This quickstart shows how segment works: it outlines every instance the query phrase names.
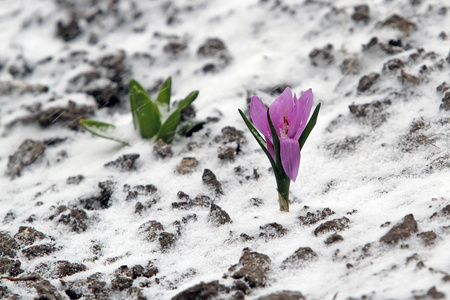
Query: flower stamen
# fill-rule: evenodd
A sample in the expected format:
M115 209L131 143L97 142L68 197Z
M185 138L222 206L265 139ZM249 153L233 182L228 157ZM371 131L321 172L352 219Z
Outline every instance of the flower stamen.
M287 119L287 111L285 108L284 113L285 111L284 122L284 131L285 135L287 135L289 127L289 123Z

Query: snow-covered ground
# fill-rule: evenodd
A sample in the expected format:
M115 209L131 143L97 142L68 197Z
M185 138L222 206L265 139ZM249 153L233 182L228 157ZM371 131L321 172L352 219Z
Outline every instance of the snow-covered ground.
M450 296L450 6L447 0L346 0L152 1L0 0L0 274L0 297L55 299L295 299L436 299ZM299 177L291 186L290 213L279 212L275 180L268 161L237 112L238 108L248 113L248 98L257 94L267 106L288 86L298 94L312 87L315 104L322 103L318 121L302 151ZM189 138L177 137L171 145L173 155L164 158L154 150L154 140L141 140L133 130L126 84L134 77L156 98L156 89L167 76L172 76L172 100L179 100L195 89L200 91L191 120L208 122ZM80 129L76 120L86 117L118 125L132 143L129 147L96 137ZM139 154L132 169L103 166L127 154ZM186 175L175 171L185 157L194 157L199 163ZM209 169L218 179L208 186Z

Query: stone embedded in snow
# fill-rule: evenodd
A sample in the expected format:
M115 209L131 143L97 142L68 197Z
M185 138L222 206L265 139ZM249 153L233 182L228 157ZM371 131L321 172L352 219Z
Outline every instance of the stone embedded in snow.
M238 264L230 267L229 271L232 273L231 277L235 279L242 279L252 288L258 287L265 286L270 268L271 261L268 255L256 252L252 252L244 248L244 252L240 259Z
M405 66L404 62L402 60L398 58L394 58L387 61L383 66L383 71L384 73L388 73L390 72L394 73L398 70L401 69Z
M408 214L403 218L401 222L393 226L384 236L380 238L380 242L388 244L395 244L402 240L409 238L412 234L418 232L418 226L412 214Z
M214 141L219 143L220 142L224 144L232 143L234 142L238 144L239 145L246 143L246 139L244 135L244 131L238 130L234 127L230 126L227 126L221 129L222 134L215 137Z
M49 255L53 253L58 250L54 245L47 243L48 244L43 244L32 246L26 248L21 251L24 256L30 260L35 258L37 257L41 257Z
M57 22L57 36L61 38L66 42L73 40L81 34L81 30L78 24L78 20L75 13L73 13L70 19L67 23L65 23L61 20Z
M235 157L237 152L237 148L233 147L228 147L224 148L219 148L219 151L218 158L222 160L234 160Z
M336 233L335 233L325 239L324 243L328 245L333 244L337 242L343 241L345 239L342 236Z
M293 291L281 291L257 298L257 300L304 300L306 299L301 292Z
M5 275L13 277L15 277L24 272L25 271L21 269L21 263L19 260L15 260L5 257L0 257L0 275ZM0 289L0 291L0 297L2 294Z
M430 246L434 244L437 237L437 234L433 231L425 231L427 232L422 232L417 234L417 237L419 237L425 245L426 246Z
M341 218L340 218L328 221L321 224L314 230L314 235L318 236L317 235L333 231L337 232L338 231L342 231L345 229L349 228L348 223L349 225L350 221L347 217L343 217Z
M135 164L136 160L140 157L140 154L124 154L118 158L114 161L109 162L104 165L104 167L111 168L115 168L120 170L121 171L129 171L134 170L136 169Z
M293 267L301 265L307 261L314 259L318 255L309 247L300 247L300 248L296 250L294 254L293 254L287 258L282 262L282 268L291 267Z
M55 286L50 283L49 281L44 279L39 276L37 276L37 277L33 282L32 280L32 285L36 290L39 297L38 299L64 300L62 299L64 299L60 294Z
M350 58L348 58L344 60L340 66L339 65L342 74L345 75L351 74L355 75L360 73L361 69L361 64L358 58L354 57Z
M329 216L334 214L336 213L329 208L325 208L322 210L316 210L316 212L310 213L312 212L307 212L306 216L299 216L298 219L302 225L311 225L316 223L325 219Z
M363 93L369 91L370 88L377 82L380 77L380 74L375 72L373 72L369 74L362 77L361 78L358 85L357 90L359 93Z
M116 275L111 281L111 288L114 290L122 291L129 288L133 285L133 279L127 277Z
M222 189L222 185L217 179L215 175L212 171L208 169L204 169L204 171L202 177L203 184L213 189L216 194L224 194Z
M88 226L88 218L87 214L84 210L75 208L71 209L70 213L66 215L63 214L58 221L59 222L69 226L70 227L72 231L79 233L86 231L86 230Z
M192 173L195 168L198 164L198 160L194 157L184 157L181 162L176 168L177 172L181 174L187 174Z
M169 248L175 243L176 239L175 235L171 233L165 232L161 232L159 235L159 241L160 245L163 250Z
M439 108L441 110L450 111L450 92L446 92L445 96L442 98L442 102Z
M110 180L105 181L97 183L100 190L100 194L89 198L83 199L80 200L80 202L84 207L85 209L92 210L104 209L108 208L112 205L111 204L110 200L114 190L115 182L114 182Z
M401 73L401 77L400 77L403 84L410 83L414 84L415 85L419 85L421 81L422 80L418 77L407 73L402 70Z
M393 28L398 29L407 35L408 35L412 32L410 31L417 29L417 25L409 20L399 15L395 14L394 14L388 18L383 22L381 23L381 27L389 27Z
M74 176L71 176L67 178L66 183L66 184L71 185L77 185L83 181L85 177L82 175L78 175Z
M23 141L18 150L11 157L9 155L7 169L8 167L8 175L14 178L21 175L23 168L30 165L34 162L44 153L45 149L45 144L40 141L34 141L30 139L26 139L28 140Z
M184 40L178 39L170 39L167 44L163 47L163 51L170 54L175 55L179 54L181 52L187 48L187 44Z
M260 230L259 237L261 237L267 239L278 238L283 236L287 234L288 230L282 226L282 225L275 222L271 223L269 223L263 226L260 226Z
M18 242L7 233L3 231L0 231L0 257L6 256L11 258L15 257L17 252L20 248L20 246Z
M333 46L332 44L328 44L322 48L315 48L309 53L309 57L311 62L313 66L320 67L328 66L334 62L335 58L333 54Z
M163 141L162 139L161 139L157 141L153 148L153 151L160 157L164 159L164 158L168 157L172 157L173 155L171 146Z
M200 300L215 299L219 294L223 290L225 290L225 286L220 284L218 280L207 283L201 282L181 292L174 296L171 300L192 300L196 299Z
M391 99L386 99L381 101L375 101L370 103L366 103L357 105L353 104L349 106L350 113L363 122L369 124L375 128L380 126L386 121L388 116L387 109L392 103Z
M37 241L38 240L42 240L46 238L45 234L41 233L43 232L38 231L34 228L32 227L23 226L19 227L18 233L16 233L14 237L16 241L17 241L23 246L27 246L31 245Z
M227 212L222 209L217 205L213 204L211 204L210 212L209 214L209 218L210 222L217 226L219 226L224 225L228 223L232 223L232 221L230 217Z
M48 86L40 85L33 85L20 81L0 81L0 96L10 95L15 94L23 94L30 93L34 94L47 93L49 89Z
M151 242L155 240L157 240L156 239L160 233L164 231L164 229L163 225L159 222L155 220L151 220L139 226L139 232L144 236L146 240Z
M41 263L35 267L35 272L36 272L45 278L54 278L52 279L67 277L65 276L70 276L77 273L86 271L87 269L84 264L75 263L71 263L68 261L58 261L54 262L51 261L47 262Z
M354 21L359 22L364 22L366 25L370 20L369 6L366 4L360 4L362 5L358 5L354 6L354 12L351 17Z

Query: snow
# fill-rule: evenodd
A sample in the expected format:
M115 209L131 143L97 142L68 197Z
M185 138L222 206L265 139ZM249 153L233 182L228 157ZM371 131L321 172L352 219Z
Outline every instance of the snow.
M382 74L383 63L393 58L407 59L420 48L435 52L438 60L449 55L450 41L437 37L443 31L450 35L450 14L437 15L439 7L450 8L445 0L431 0L414 7L407 1L343 1L283 1L279 7L275 1L208 1L196 0L135 2L144 15L134 22L130 17L131 1L120 1L119 8L127 19L121 27L106 17L101 26L80 22L83 34L67 43L56 36L56 22L69 17L69 11L53 1L0 1L0 67L0 81L13 80L6 68L20 55L36 69L24 81L28 84L49 85L49 92L44 94L4 95L0 97L0 222L9 211L17 215L14 221L0 223L0 230L14 235L20 226L31 226L47 235L61 250L29 261L19 255L24 271L31 272L42 262L66 260L85 264L88 270L62 279L70 282L101 271L112 279L114 271L122 265L146 264L154 259L160 271L157 276L161 282L142 289L148 299L168 299L196 284L221 279L231 265L238 263L244 247L270 256L272 263L266 287L254 289L246 298L251 299L282 290L300 291L309 299L343 299L368 295L375 299L407 299L424 294L433 286L450 296L450 284L440 279L450 269L448 217L429 218L432 214L449 204L450 173L448 167L429 173L424 170L434 160L449 154L450 138L447 125L441 123L450 113L438 109L443 95L436 92L436 87L449 79L449 63L425 76L420 85L402 84L397 74ZM90 67L86 64L74 65L57 63L75 50L86 50L89 61L121 49L127 53L127 80L132 77L148 88L159 79L172 76L172 100L181 99L194 89L201 93L194 103L197 121L212 116L221 118L188 138L177 138L172 145L174 157L159 159L153 152L153 141L141 140L134 131L126 97L119 108L101 108L93 118L129 129L130 147L57 125L44 129L34 125L6 125L28 113L24 107L40 101L45 108L66 105L69 99L80 105L96 103L91 96L66 92L69 79ZM299 177L291 186L290 214L279 212L274 176L268 170L270 165L236 110L246 110L247 91L256 92L267 106L276 98L265 90L286 82L297 95L309 88L313 89L316 104L323 103L318 122L303 149ZM115 182L112 205L109 209L88 211L89 221L87 232L73 233L67 226L48 219L58 206L80 207L79 200L98 194L98 182L110 179ZM44 140L53 137L67 137L66 141L50 148L19 177L12 180L6 175L8 159L25 139ZM325 246L324 241L329 234L316 237L312 232L320 223L310 226L301 226L297 217L327 207L336 212L326 220L347 216L350 220L349 228L341 232L344 242ZM405 241L410 247L384 245L378 241L394 225L412 212L421 232L433 230L439 235L433 246L425 248L416 235ZM195 212L198 221L188 223L171 249L162 252L157 242L146 242L137 229L148 220L158 220L168 232L175 233L173 222ZM197 208L187 211L172 209L171 203L178 201L177 191L183 191L192 197L203 194L213 197L216 203L231 216L233 223L216 228L208 220L208 209ZM212 74L203 74L201 67L211 60L196 56L197 48L210 37L218 37L224 42L232 59L229 65ZM219 144L213 141L226 125L244 131L247 142L233 162L222 161L217 158ZM368 103L391 98L386 122L375 128L350 114L348 105ZM134 213L137 200L125 201L124 185L155 184L160 200L141 216ZM402 136L409 132L412 122L421 120L431 125L423 132L434 144L425 143L411 152L401 151ZM400 39L412 48L398 54L364 53L362 48L375 35L383 42ZM275 221L289 230L285 236L269 240L242 241L240 234L258 235L259 227ZM417 24L419 28L408 36L396 29L378 28L377 23L385 20L395 12ZM300 247L311 247L318 257L298 268L280 268L283 261ZM313 67L308 54L315 48L321 48L329 43L334 46L335 61L329 66ZM103 168L105 164L127 153L139 153L135 171L125 172ZM154 32L182 37L189 47L178 55L164 53L167 38L154 36ZM356 93L359 78L372 72L381 73L377 93ZM217 197L202 182L203 169L211 169L222 184L225 195ZM344 59L356 56L362 61L359 75L342 75L339 66ZM369 4L371 21L366 25L352 21L353 7L362 3ZM183 157L197 157L199 164L191 175L179 175L174 170ZM357 136L363 137L354 150L335 155L330 145ZM36 292L22 284L1 280L0 284L26 298L34 297ZM238 166L258 171L260 179L240 182L233 169ZM422 64L432 66L437 62L429 58L403 67L406 73L418 76ZM156 59L150 66L132 58L136 52L146 52ZM102 245L102 256L93 262L90 247L95 243ZM78 185L66 185L66 178L80 174L86 178ZM370 257L360 260L361 247L374 242ZM415 261L407 264L406 259L416 253L426 267L418 268ZM89 31L98 32L100 43L88 45ZM178 10L173 25L165 24L169 12ZM250 204L250 198L261 198L265 203L259 208ZM48 65L35 65L48 55L54 58ZM329 126L339 115L343 116L330 133ZM198 143L200 147L188 152L189 142ZM66 150L68 156L58 161L58 152ZM60 279L50 279L52 284L61 289ZM32 214L36 217L31 224L24 221ZM122 257L109 265L106 258ZM132 30L145 24L144 33ZM336 15L332 11L333 6L344 11ZM115 291L112 297L120 298L125 296ZM296 12L283 11L283 5ZM145 279L137 278L134 287ZM388 220L391 226L381 228ZM194 270L194 275L182 276Z

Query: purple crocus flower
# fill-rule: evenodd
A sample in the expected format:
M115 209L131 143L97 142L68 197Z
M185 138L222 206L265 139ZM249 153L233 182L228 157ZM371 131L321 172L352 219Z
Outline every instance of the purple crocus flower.
M294 183L298 175L301 154L300 153L299 139L307 124L313 102L312 88L306 91L297 99L296 94L292 95L292 91L287 87L284 92L271 104L269 108L271 120L280 140L280 155L283 168L286 174ZM250 109L250 116L257 129L264 135L267 143L267 149L275 160L275 154L272 136L267 116L267 109L262 102L257 96L253 96L251 100Z

